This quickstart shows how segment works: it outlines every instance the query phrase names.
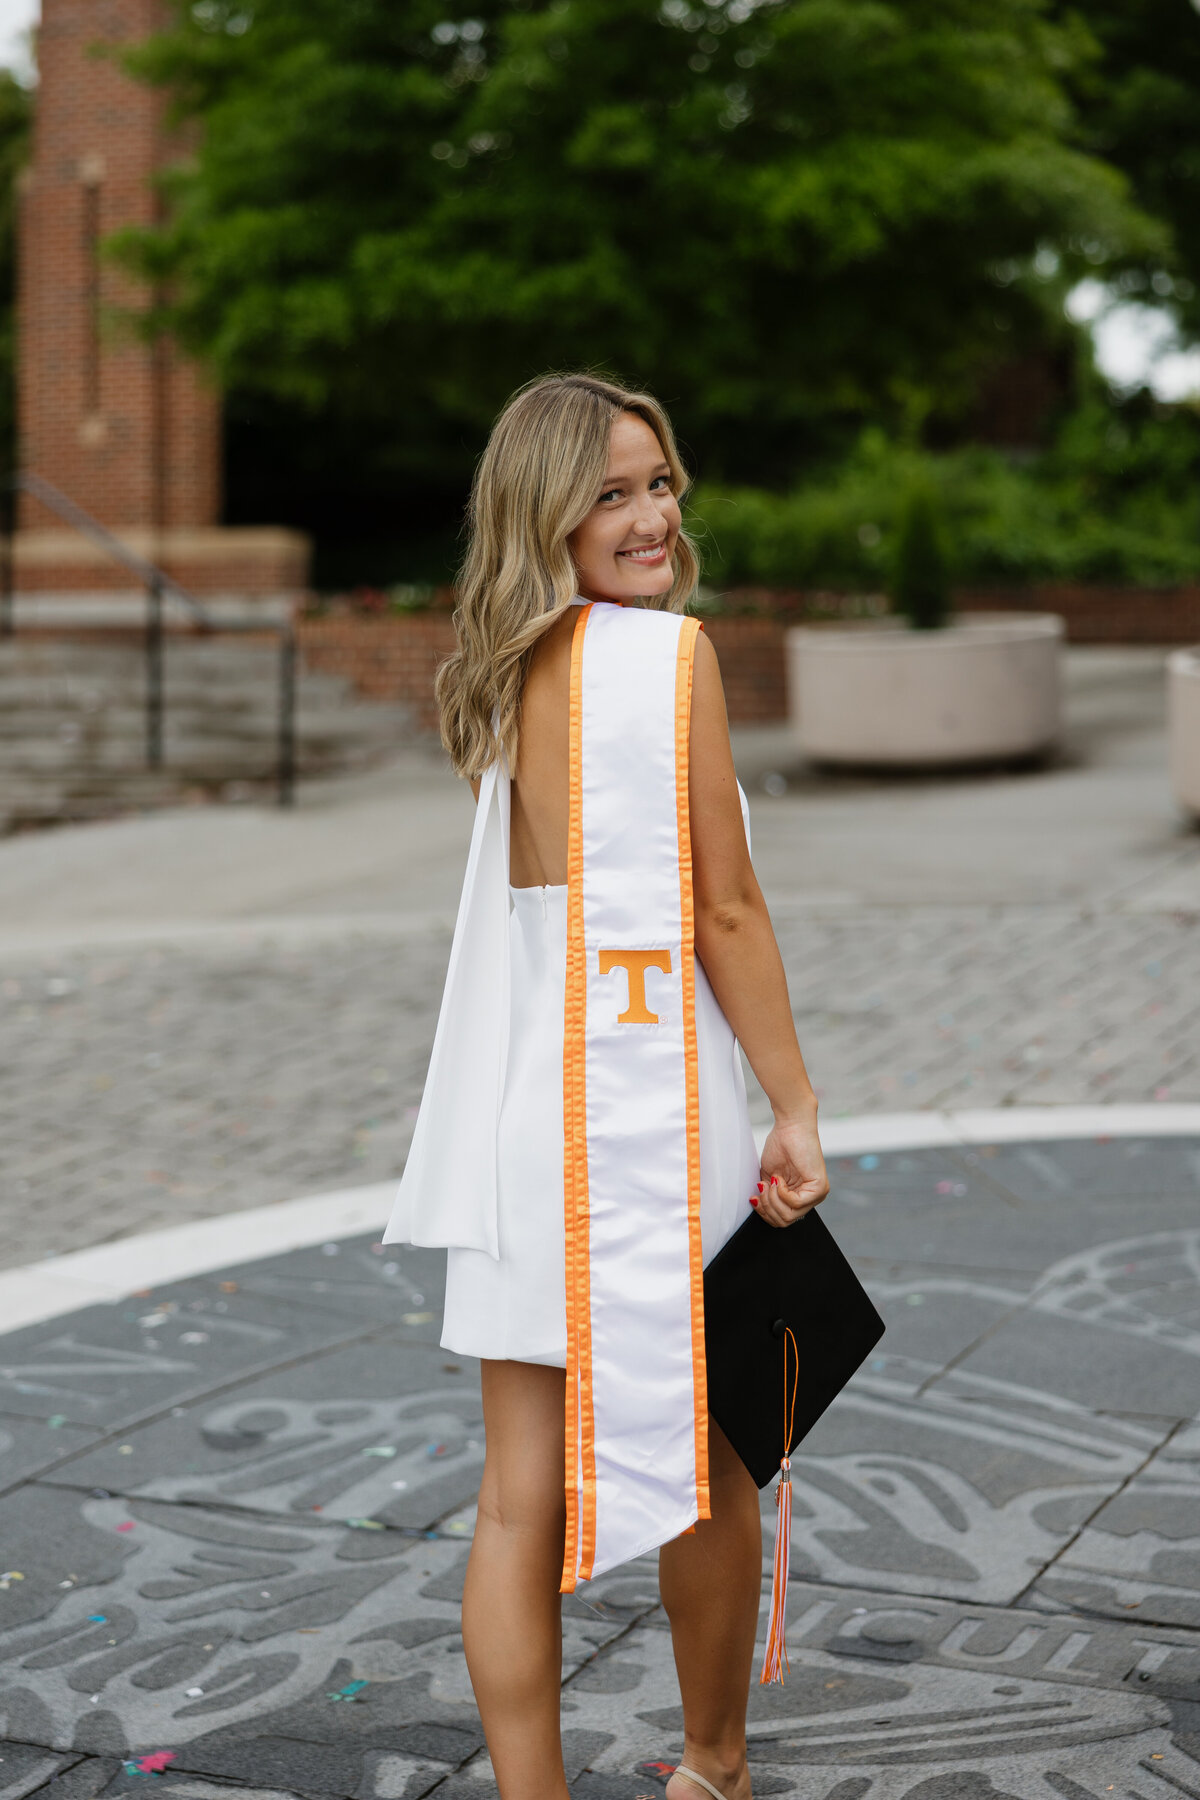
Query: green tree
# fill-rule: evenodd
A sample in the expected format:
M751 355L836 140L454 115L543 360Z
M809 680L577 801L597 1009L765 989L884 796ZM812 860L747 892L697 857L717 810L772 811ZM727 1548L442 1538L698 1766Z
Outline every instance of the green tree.
M1052 12L1061 27L1076 31L1082 25L1094 39L1098 54L1076 59L1066 76L1087 146L1126 174L1141 205L1170 226L1171 242L1158 262L1138 259L1120 273L1118 287L1132 297L1171 303L1188 335L1200 338L1200 16L1191 0L1054 0Z
M891 587L891 596L894 608L907 616L911 625L918 630L934 630L945 624L950 609L950 585L948 565L934 498L928 488L920 487L908 495L901 517Z
M173 89L180 113L204 124L198 154L169 179L167 223L120 240L119 253L170 286L166 323L213 364L230 390L353 421L387 450L391 478L460 480L497 405L516 383L547 367L591 363L652 384L676 410L693 453L713 476L776 482L874 417L902 433L930 414L967 408L982 372L1046 331L1047 291L1032 272L1038 251L1055 250L1063 278L1104 260L1159 254L1163 234L1129 202L1122 177L1079 144L1065 82L1093 51L1075 22L1052 22L1040 0L661 0L474 0L470 17L448 17L442 0L191 0L172 29L133 57L138 73Z

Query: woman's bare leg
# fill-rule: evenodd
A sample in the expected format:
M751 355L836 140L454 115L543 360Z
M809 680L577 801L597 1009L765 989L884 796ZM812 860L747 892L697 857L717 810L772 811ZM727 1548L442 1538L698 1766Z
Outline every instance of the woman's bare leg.
M660 1592L671 1626L675 1660L683 1704L685 1737L684 1763L703 1775L730 1800L750 1800L750 1780L746 1760L745 1721L758 1614L762 1566L761 1526L757 1488L718 1426L709 1419L711 1519L698 1523L694 1532L662 1547L659 1562ZM703 1792L681 1777L673 1777L667 1788L669 1800L703 1800Z
M509 1361L482 1361L482 1387L487 1449L476 1526L463 1593L463 1636L466 1659L502 1800L569 1800L561 1750L560 1703L562 1650L560 1585L565 1531L564 1466L565 1373L560 1369Z

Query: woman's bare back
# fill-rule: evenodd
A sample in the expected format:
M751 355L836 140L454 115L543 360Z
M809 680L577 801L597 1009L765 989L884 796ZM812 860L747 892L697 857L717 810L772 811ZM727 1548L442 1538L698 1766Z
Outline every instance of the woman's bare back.
M579 611L573 607L543 637L535 649L522 695L517 762L511 790L510 882L517 887L566 884L567 876L570 649Z

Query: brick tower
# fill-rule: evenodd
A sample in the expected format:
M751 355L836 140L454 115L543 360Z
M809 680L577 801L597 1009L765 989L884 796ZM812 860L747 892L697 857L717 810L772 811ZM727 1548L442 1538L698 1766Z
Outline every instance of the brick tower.
M157 200L151 177L182 150L166 129L164 96L131 80L120 67L119 49L147 36L170 16L166 0L43 0L32 160L23 185L20 211L18 325L18 458L21 465L50 481L134 548L199 592L262 595L300 590L306 581L308 545L302 535L273 528L220 528L220 415L218 395L199 370L165 342L149 345L120 317L146 300L138 285L100 253L104 238L119 228L153 221ZM128 588L130 579L26 494L21 496L15 547L16 585L24 592Z

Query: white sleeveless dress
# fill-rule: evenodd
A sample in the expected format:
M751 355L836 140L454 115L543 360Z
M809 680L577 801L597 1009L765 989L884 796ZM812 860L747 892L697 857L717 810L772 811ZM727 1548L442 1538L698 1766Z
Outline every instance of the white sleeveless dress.
M512 905L509 921L511 970L508 1054L498 1129L497 1201L499 1260L480 1249L449 1248L442 1346L459 1355L566 1366L563 1078L563 1043L567 931L567 887L561 886L509 889ZM702 968L696 963L696 1025L699 1080L703 1258L706 1266L746 1217L758 1166L739 1052Z

